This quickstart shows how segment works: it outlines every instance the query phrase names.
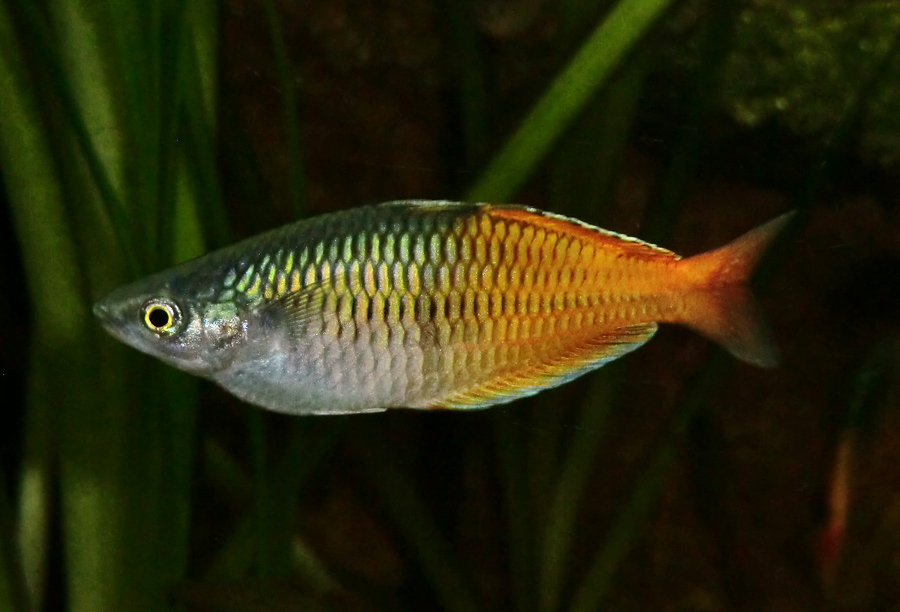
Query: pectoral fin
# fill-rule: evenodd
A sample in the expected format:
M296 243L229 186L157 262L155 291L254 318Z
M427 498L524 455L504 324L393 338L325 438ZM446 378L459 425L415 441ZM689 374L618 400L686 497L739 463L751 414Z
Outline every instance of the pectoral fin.
M327 293L325 283L315 283L287 293L276 298L270 299L260 310L262 315L269 318L270 324L284 326L291 337L300 337L304 335L311 322L322 315L326 303Z

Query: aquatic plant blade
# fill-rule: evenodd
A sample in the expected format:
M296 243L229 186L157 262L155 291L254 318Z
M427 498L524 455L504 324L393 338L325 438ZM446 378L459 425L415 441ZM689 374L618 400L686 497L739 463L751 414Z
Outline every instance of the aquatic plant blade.
M556 140L572 122L608 78L621 60L640 41L642 36L663 12L672 4L674 0L624 0L617 4L608 16L595 29L575 56L550 86L467 194L467 199L475 201L506 201L510 199L548 152Z
M0 469L0 609L12 612L27 612L31 609L28 592L20 560L20 556L15 537L15 521L11 505L7 496L9 489L4 471Z
M22 248L34 316L33 344L26 424L45 411L54 416L46 430L62 432L52 453L59 458L60 536L64 559L66 593L62 595L73 612L165 608L167 589L183 576L187 558L187 526L195 382L127 353L100 334L90 314L91 296L127 279L125 261L148 263L159 245L183 258L203 248L183 164L174 139L162 138L157 127L166 124L170 134L179 120L183 88L192 84L180 78L183 34L161 61L159 51L171 20L182 22L181 32L199 29L207 41L215 41L215 10L204 11L212 20L198 24L199 9L184 12L184 4L176 1L149 8L136 3L54 2L45 15L33 5L16 5L17 18L0 20L5 26L22 28L3 37L3 78L10 81L1 94L0 164L12 193L12 215ZM141 211L141 237L118 231L117 213ZM16 39L29 61L7 62ZM153 85L172 94L165 104L154 106ZM159 211L168 211L161 237L152 226ZM126 71L115 69L124 56L135 60ZM109 204L128 201L128 211Z
M306 213L306 198L305 175L300 136L300 124L295 83L286 42L274 0L262 0L269 29L270 39L273 48L282 96L284 122L289 160L289 202L294 218L301 218Z
M528 490L525 473L521 466L525 463L523 445L515 426L517 419L512 410L497 410L494 424L497 459L497 469L503 490L507 524L506 540L508 551L511 597L513 609L519 612L527 612L534 608L534 575L532 571L534 555L530 530L532 525L528 515Z
M277 498L275 505L281 512L287 512L301 493L306 483L329 455L334 452L344 428L344 420L337 418L313 422L297 419L291 439L283 456L271 472L270 483L270 493ZM253 563L254 543L257 536L257 518L252 510L233 528L204 575L205 580L246 577ZM214 480L230 488L232 493L241 497L249 495L251 488L248 477L224 451L218 449L213 443L208 443L206 452L208 467ZM301 570L309 570L317 576L326 571L322 568L307 564ZM282 539L287 540L288 534L279 534ZM292 553L292 559L296 565L297 555Z
M416 493L413 484L390 448L382 432L369 441L361 466L367 478L380 495L397 528L408 543L421 564L423 573L429 580L447 612L477 612L480 608L475 600L452 551L420 497Z
M22 466L18 482L19 498L18 521L6 494L11 490L6 484L5 474L0 473L0 526L3 548L0 554L0 608L25 612L32 604L40 609L46 567L49 538L50 475L52 468L51 423L49 412L42 403L32 403L25 420ZM22 67L20 54L5 5L0 3L0 120L0 171L4 176L7 188L15 189L21 202L35 196L43 204L42 194L54 202L58 196L54 184L32 184L30 179L37 177L49 178L52 173L43 134L38 128L33 96ZM28 226L35 219L23 213L18 222ZM26 155L19 156L18 151L26 143L32 146ZM8 195L11 203L16 200L16 195Z
M44 448L47 441L45 433L53 425L37 415L46 415L53 396L52 387L73 382L79 390L78 375L84 374L88 385L96 380L79 366L91 357L84 351L85 312L82 304L81 275L76 265L76 252L71 234L67 231L62 193L50 146L50 137L42 123L33 84L28 77L7 6L0 2L0 163L8 193L12 220L22 246L22 257L33 307L32 318L33 331L29 378L26 387L26 424L40 423L45 429L39 434L30 428L26 433L26 455L23 459L24 470L45 468L39 458L52 450ZM23 555L25 574L31 576L43 575L46 558L40 551L45 548L48 526L29 521L25 523L27 542L37 545L28 559ZM79 394L74 392L56 405L63 411L69 402L78 400ZM23 476L22 486L28 486L31 481ZM39 589L39 580L32 580L32 586ZM104 591L99 584L97 593L101 598ZM58 262L50 267L45 264L49 261ZM70 358L75 363L64 365Z
M606 424L613 410L618 377L622 370L622 365L612 364L608 370L594 376L578 421L573 438L570 442L548 512L548 517L542 545L542 564L539 580L539 611L550 612L558 609L569 553L577 528L577 513L594 467L594 461L601 445L605 439Z
M690 419L702 405L713 382L720 378L728 364L721 353L716 353L710 358L681 404L676 410L665 437L657 447L648 466L641 475L630 497L618 513L606 541L598 551L574 596L569 612L588 612L599 609L609 593L615 576L623 560L634 545L655 504L664 480L677 456L680 444Z

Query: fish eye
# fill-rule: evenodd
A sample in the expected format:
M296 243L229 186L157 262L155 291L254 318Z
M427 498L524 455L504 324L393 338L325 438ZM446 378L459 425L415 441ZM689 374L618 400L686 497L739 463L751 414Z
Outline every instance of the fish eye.
M180 312L177 306L173 303L168 301L157 300L149 302L145 305L143 310L144 316L144 321L148 329L159 334L166 335L173 333L180 319Z

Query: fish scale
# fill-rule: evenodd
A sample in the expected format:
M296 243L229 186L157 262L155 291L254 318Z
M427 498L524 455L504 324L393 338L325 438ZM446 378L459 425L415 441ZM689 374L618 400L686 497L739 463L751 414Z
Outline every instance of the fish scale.
M512 400L567 381L637 348L651 338L660 321L686 324L716 340L741 359L763 366L775 363L774 348L742 284L765 246L789 218L785 215L715 251L683 260L670 251L571 219L525 207L429 202L398 202L319 216L255 237L121 288L94 306L105 328L122 340L173 365L211 379L243 399L274 410L293 413L365 412L393 407L432 408L479 408Z

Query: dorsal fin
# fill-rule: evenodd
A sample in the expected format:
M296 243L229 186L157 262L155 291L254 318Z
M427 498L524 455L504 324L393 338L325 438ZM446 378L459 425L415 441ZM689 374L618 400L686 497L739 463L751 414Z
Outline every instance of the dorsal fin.
M485 207L487 213L491 218L530 224L558 233L577 236L591 243L601 245L605 248L616 250L634 257L650 259L680 259L680 257L671 251L647 242L626 235L596 227L576 219L523 206L509 205L490 205Z
M678 255L666 249L630 236L597 227L574 218L517 204L499 204L471 203L436 200L403 200L381 203L379 207L405 208L417 213L450 212L462 214L469 213L485 214L491 218L537 226L556 233L576 236L607 248L618 250L633 256L651 259L664 258L681 259Z

